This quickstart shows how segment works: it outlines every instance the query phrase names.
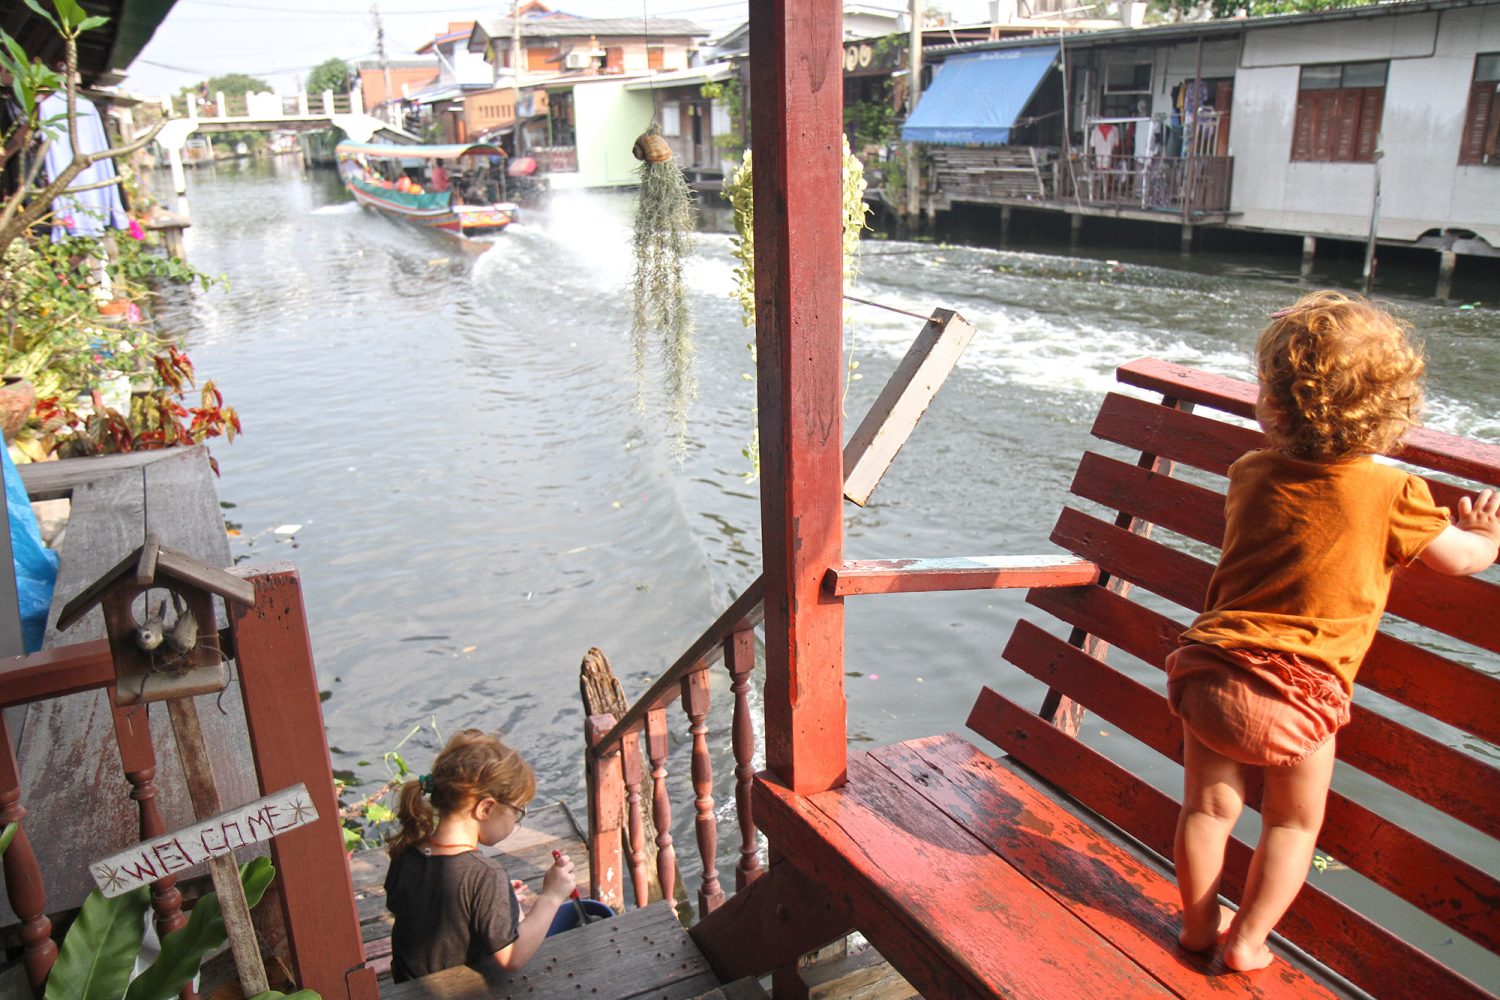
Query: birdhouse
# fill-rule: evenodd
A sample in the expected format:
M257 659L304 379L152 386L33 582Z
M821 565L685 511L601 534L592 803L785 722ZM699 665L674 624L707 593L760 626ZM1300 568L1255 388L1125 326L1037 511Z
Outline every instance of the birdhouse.
M116 674L115 703L122 706L219 691L228 684L227 666L219 643L214 596L246 606L254 604L254 588L249 582L161 545L155 535L148 535L145 543L65 605L58 616L57 629L66 631L96 605L101 606Z

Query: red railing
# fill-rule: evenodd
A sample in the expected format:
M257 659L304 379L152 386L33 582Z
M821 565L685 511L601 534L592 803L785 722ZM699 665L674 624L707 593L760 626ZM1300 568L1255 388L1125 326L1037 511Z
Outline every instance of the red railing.
M755 665L756 629L763 620L763 579L758 577L618 720L608 715L591 716L586 727L589 763L591 886L593 896L618 908L625 906L623 872L630 871L635 906L649 902L648 856L642 784L650 774L657 877L663 899L675 898L677 867L667 775L669 706L679 701L688 720L695 830L701 874L697 895L700 920L725 901L717 867L718 829L714 811L712 758L707 737L707 719L710 708L708 671L722 659L728 672L734 701L731 725L739 856L735 869L735 892L743 889L763 873L750 797L756 748L749 682ZM974 331L953 312L936 309L844 449L845 498L862 505L900 450ZM828 568L822 587L830 596L1036 586L1073 586L1095 581L1098 570L1089 562L1068 557L911 559L846 563Z
M221 648L234 652L251 750L261 792L267 793L303 783L320 817L306 829L271 842L294 979L299 987L315 990L326 999L377 1000L375 973L364 968L364 955L341 833L316 677L298 576L288 565L248 573L257 599L252 607L231 609L231 624L220 637ZM158 804L157 768L148 706L113 707L114 666L106 640L94 640L0 661L0 710L87 691L108 690L113 713L115 734L131 799L137 803L143 839L168 832ZM18 765L7 730L0 718L0 825L16 822L18 831L3 859L7 896L20 924L26 976L36 996L41 996L57 954L47 913L45 881L30 844L29 833L65 838L67 830L28 831ZM153 883L152 903L160 933L171 933L187 922L173 876ZM125 845L90 845L102 854Z

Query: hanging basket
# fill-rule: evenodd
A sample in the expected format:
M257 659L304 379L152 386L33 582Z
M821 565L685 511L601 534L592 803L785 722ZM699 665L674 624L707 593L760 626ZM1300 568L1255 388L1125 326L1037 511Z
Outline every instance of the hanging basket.
M640 135L635 142L632 151L636 159L646 162L655 163L665 162L671 159L673 155L670 145L660 134L648 131Z

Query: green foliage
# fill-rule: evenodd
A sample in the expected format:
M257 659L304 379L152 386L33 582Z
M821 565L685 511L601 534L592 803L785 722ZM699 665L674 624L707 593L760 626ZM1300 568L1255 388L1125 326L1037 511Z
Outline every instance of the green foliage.
M895 142L899 139L897 127L898 116L888 99L860 102L847 106L844 111L845 131L854 150L862 150L868 146L877 145L882 146Z
M205 86L211 98L222 92L226 97L241 96L253 92L268 92L273 89L269 83L259 78L240 73L231 73L207 79Z
M160 956L138 977L130 983L123 1000L172 1000L196 974L204 957L223 946L228 939L218 895L210 893L199 900L192 908L187 925L162 939ZM240 867L240 877L248 907L254 908L275 876L275 870L268 858L260 857Z
M756 317L755 286L753 171L752 154L747 149L738 168L725 179L722 193L733 209L736 235L730 238L735 264L733 271L736 283L734 295L741 307L743 325L753 328ZM863 164L851 151L849 141L846 135L843 140L842 171L843 275L845 287L857 276L857 261L861 236L869 209L863 200L866 187ZM751 439L741 451L751 466L743 477L748 481L759 479L760 467L757 409L752 409L753 426ZM851 327L845 387L862 376L856 373L859 363L854 358L853 334ZM754 381L758 358L754 340L748 344L753 369L744 375L745 380Z
M59 90L64 84L64 77L45 65L38 59L31 59L14 38L0 30L0 71L10 78L12 90L26 119L25 123L33 129L40 129L44 124L39 117L37 106L41 93Z
M306 89L309 94L319 94L325 91L342 94L350 92L357 77L350 65L343 60L333 56L311 70L306 82Z
M104 25L110 18L94 15L90 15L74 0L53 0L53 6L57 14L56 18L44 9L37 0L23 0L29 8L48 21L57 32L65 37L76 38L79 33Z
M201 898L191 911L187 925L162 939L160 954L137 979L130 980L144 935L144 918L150 902L150 887L145 886L106 900L98 890L90 894L64 940L48 980L44 1000L171 1000L196 975L205 956L223 946L227 939L217 894L212 892ZM240 878L249 907L257 905L276 873L268 858L258 858L240 868ZM317 995L304 990L293 997L311 1000Z
M144 931L143 918L150 901L150 887L143 886L108 900L96 891L89 895L64 941L48 980L44 1000L119 1000L126 989L140 949Z
M721 150L725 158L736 158L746 147L746 124L743 91L739 77L731 77L722 81L705 83L700 88L700 96L722 105L731 123L731 128L728 133L714 137L714 142Z
M643 161L638 169L639 187L633 234L635 261L632 338L637 376L637 404L644 406L644 381L649 338L654 330L664 371L672 430L672 450L679 459L685 454L687 409L697 390L692 364L694 353L692 316L688 308L683 273L684 261L689 252L695 219L692 191L674 158L658 163ZM660 134L654 122L648 133Z
M6 824L0 832L0 855L3 855L8 848L19 828L18 822L11 822Z
M383 845L394 831L397 817L392 805L400 786L414 775L400 749L426 728L430 728L437 744L441 745L443 741L434 716L426 726L420 724L412 728L395 747L381 755L388 777L377 790L354 802L343 802L349 787L342 779L338 783L338 789L345 851L366 849Z
M1239 10L1244 10L1251 16L1311 12L1338 8L1370 5L1381 0L1152 0L1152 5L1155 9L1184 16L1197 15L1206 10L1215 17L1226 18L1235 16Z

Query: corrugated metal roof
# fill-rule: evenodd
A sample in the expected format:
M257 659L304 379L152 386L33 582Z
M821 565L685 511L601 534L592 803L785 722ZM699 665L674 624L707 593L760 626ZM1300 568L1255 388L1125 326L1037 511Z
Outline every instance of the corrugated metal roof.
M587 36L645 36L649 38L666 37L706 37L711 33L690 19L661 17L657 18L555 18L521 19L521 33L523 38L549 38ZM480 21L477 26L491 38L508 38L511 33L511 18L500 18L489 21Z

